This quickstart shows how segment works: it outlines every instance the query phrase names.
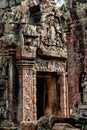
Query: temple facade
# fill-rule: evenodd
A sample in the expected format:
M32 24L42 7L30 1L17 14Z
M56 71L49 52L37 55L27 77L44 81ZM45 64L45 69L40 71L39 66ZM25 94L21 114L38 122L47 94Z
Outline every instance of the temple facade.
M41 116L46 115L55 115L64 117L68 117L69 113L68 104L68 88L67 81L66 68L67 50L66 48L63 30L61 23L63 18L62 13L57 9L53 0L47 1L49 0L14 0L16 1L11 0L7 1L8 0L0 1L0 121L8 121L13 122L16 124L22 121L36 120L40 118Z

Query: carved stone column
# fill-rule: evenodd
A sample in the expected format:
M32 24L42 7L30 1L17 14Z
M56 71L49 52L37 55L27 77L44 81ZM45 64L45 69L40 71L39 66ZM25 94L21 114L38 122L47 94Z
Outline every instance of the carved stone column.
M36 110L36 70L33 70L33 119L36 120L37 119Z
M36 104L36 96L35 98L36 94L36 87L35 89L36 85L36 80L35 76L36 77L33 72L33 67L34 61L30 61L25 59L23 60L21 60L20 69L22 69L18 72L22 71L21 72L20 76L21 75L22 75L20 81L20 92L21 90L19 97L20 95L19 100L20 103L18 103L22 106L19 106L19 112L18 116L19 120L23 120L27 121L30 120L35 120L36 118L36 114L35 116L36 112L36 109L35 111L36 107L35 108ZM20 118L22 117L22 119ZM22 113L22 116L21 115Z
M18 74L19 88L19 93L18 98L19 96L18 107L18 111L17 118L20 123L23 119L23 89L22 76L22 64L21 60L18 60L17 63L18 70Z
M61 73L60 77L61 81L60 88L61 86L60 91L60 106L61 112L62 114L60 115L66 117L67 115L67 94L66 81L66 76L64 71L63 73Z
M9 56L8 63L8 74L9 88L9 121L12 122L13 122L14 114L14 110L13 109L14 107L13 102L14 102L13 99L14 101L13 96L13 92L15 85L14 80L15 82L14 72L15 74L15 67L14 69L15 61L15 48L14 50L11 46L8 52Z

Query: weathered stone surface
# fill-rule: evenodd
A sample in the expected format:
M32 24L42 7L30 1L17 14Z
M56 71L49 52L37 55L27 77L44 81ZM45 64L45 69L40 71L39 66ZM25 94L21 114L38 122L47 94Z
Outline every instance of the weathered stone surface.
M13 7L11 6L15 5L15 0L10 0L9 3L9 7Z
M27 122L24 121L20 123L20 130L36 130L36 125L37 123L33 121L25 121Z
M0 35L1 37L4 33L4 24L2 23L0 23Z
M21 3L21 0L16 0L16 3Z
M0 8L4 8L8 7L8 1L6 0L0 0Z
M31 129L29 130L36 130L37 127L37 130L47 130L45 129L50 130L50 129L55 130L81 130L79 129L78 129L66 122L72 121L70 122L75 121L73 119L65 118L58 117L54 116L43 116L45 117L41 117L38 121L37 119L37 122L33 121L22 121L20 124L20 130L25 130L23 129L27 130ZM54 121L53 119L54 117ZM74 125L74 122L73 123Z
M48 130L46 129L50 130L51 129L49 123L49 116L43 116L45 117L41 117L38 121L37 126L37 130L46 130L44 129Z
M21 0L8 0L10 1L6 0L1 0L0 3L0 8L4 9L10 7L17 6L15 5L21 4Z
M55 123L52 129L53 130L81 130L79 129L78 129L69 124L65 123Z
M46 70L47 72L47 69L49 73L51 71L64 72L65 68L66 68L66 64L64 64L61 60L61 62L57 60L54 60L54 65L52 62L52 60L51 60L47 62L46 60L42 61L41 59L37 59L35 66L36 69L38 70L45 71Z
M46 93L44 93L44 101L40 102L46 105L44 105L44 111L42 115L47 114L51 115L49 114L60 115L66 117L68 109L67 108L68 101L67 101L66 78L65 73L66 69L66 65L67 51L65 43L65 36L62 34L64 33L61 23L60 25L61 19L60 17L63 17L62 13L55 6L55 2L52 0L48 1L30 0L7 0L9 1L2 0L4 1L0 1L0 6L2 6L0 10L0 20L1 24L0 35L0 50L2 50L0 54L0 62L2 62L2 58L1 56L3 55L5 59L4 64L5 62L5 65L4 70L1 64L0 65L1 68L0 71L4 73L6 80L5 85L6 83L6 91L5 89L6 98L5 102L6 106L5 109L4 114L6 118L5 119L18 124L20 121L24 120L28 121L29 120L36 120L37 118L37 84L38 72L42 73L41 77L42 76L44 80L47 84L47 87L45 84L44 90L46 87ZM57 94L62 96L58 97L58 101L56 100L57 98ZM50 93L53 98L50 101ZM46 97L48 97L47 102L46 104ZM56 89L58 89L57 92L59 93L56 93ZM44 76L43 73L47 73ZM52 81L52 84L50 84L50 81ZM4 27L1 25L4 24ZM57 88L57 84L59 88ZM48 77L45 76L47 75Z
M86 3L82 4L84 3L76 1L73 3L72 1L68 1L70 2L68 3L71 11L68 10L66 17L67 27L66 26L67 30L66 32L67 44L68 62L68 73L69 97L69 106L71 110L71 112L77 102L79 105L80 103L85 104L86 104L87 99L86 96L86 78L85 80L86 74L86 48L87 48L85 43L87 39L85 36L86 32L86 26L87 22L85 18L87 17L85 14L85 10L87 6L87 4Z
M66 123L70 124L74 126L75 124L75 120L73 119L60 117L58 116L54 116L50 115L52 116L44 116L39 119L37 125L38 130L42 128L43 130L45 126L48 128L46 129L52 129L56 123ZM46 125L45 125L45 124L46 124Z

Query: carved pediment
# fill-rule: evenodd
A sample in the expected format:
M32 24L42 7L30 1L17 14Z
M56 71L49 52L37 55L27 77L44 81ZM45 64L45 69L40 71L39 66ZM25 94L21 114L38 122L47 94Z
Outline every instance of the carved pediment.
M62 28L60 24L60 13L58 17L54 11L53 11L48 15L46 16L44 25L44 29L42 30L41 39L40 47L39 47L41 51L40 50L41 54L41 55L45 55L58 57L62 57L67 58L67 50L65 44L64 37L64 33Z

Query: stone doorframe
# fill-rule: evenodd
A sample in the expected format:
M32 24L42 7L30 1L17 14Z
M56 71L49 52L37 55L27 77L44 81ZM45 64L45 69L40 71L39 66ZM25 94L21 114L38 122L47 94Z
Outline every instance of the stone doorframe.
M20 87L19 100L18 115L18 119L19 121L26 120L24 121L31 120L37 120L36 109L36 77L37 71L44 72L55 72L59 75L60 79L61 86L60 89L60 113L59 111L58 116L60 116L67 117L68 111L68 95L66 79L65 71L66 67L66 63L65 61L55 60L48 60L50 61L46 60L38 59L36 61L28 60L21 60L21 62L18 61L19 75Z

